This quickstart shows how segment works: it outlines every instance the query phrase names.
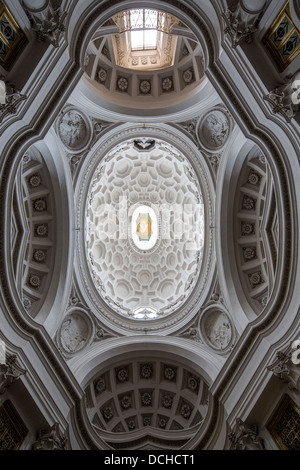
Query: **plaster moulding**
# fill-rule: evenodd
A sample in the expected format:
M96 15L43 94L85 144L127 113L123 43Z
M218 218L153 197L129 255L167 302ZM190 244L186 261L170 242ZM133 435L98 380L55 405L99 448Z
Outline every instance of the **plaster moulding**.
M76 107L71 105L67 105L60 114L56 121L55 127L57 135L58 135L63 145L66 149L74 154L82 152L88 148L91 142L93 135L92 124L87 115L83 113Z

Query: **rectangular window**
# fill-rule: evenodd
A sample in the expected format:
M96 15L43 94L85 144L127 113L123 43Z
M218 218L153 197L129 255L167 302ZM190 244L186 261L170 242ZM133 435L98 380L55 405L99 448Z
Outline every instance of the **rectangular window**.
M6 6L0 0L0 65L6 70L10 69L14 61L18 55L21 49L27 41L25 36L10 12Z
M145 30L141 31L131 31L131 49L134 50L143 50L156 49L157 45L157 30Z
M293 401L289 395L284 395L268 425L267 428L278 446L280 450L300 450L300 409Z
M10 401L6 400L0 407L0 450L18 450L22 444L28 432L28 431L23 422Z
M158 32L157 28L158 22L158 12L153 10L143 9L137 10L130 10L130 28L131 50L143 50L156 49L158 40Z
M289 8L289 2L287 2L272 25L264 39L264 41L270 52L282 72L296 57L297 57L300 51L300 34L293 23L291 19Z

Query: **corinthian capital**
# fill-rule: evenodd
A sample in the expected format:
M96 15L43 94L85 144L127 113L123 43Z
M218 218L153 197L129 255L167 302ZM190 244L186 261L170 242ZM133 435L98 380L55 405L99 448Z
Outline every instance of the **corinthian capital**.
M253 2L249 2L249 0L240 0L235 8L233 9L228 8L223 15L224 21L226 26L224 32L230 36L232 47L235 48L242 43L249 43L253 40L253 36L258 27L259 22L261 18L266 0L254 0Z
M43 41L48 42L55 47L58 47L62 34L65 30L64 21L66 16L66 12L63 12L61 8L61 0L23 0L22 5L30 21L32 28L36 33L36 37L38 41Z

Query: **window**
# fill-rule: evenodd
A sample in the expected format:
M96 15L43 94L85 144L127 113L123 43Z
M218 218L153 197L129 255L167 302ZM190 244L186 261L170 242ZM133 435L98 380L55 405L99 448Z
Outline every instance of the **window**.
M130 10L130 28L131 50L139 50L156 49L158 40L158 12L153 10L143 9L137 10Z
M5 6L1 0L0 3L0 64L5 70L9 70L21 49L26 42L26 38L16 22L10 12Z
M294 402L289 395L285 394L276 410L267 427L273 438L277 444L280 450L300 450L300 408Z
M179 24L179 20L167 13L150 9L137 9L127 10L119 13L112 18L118 29L118 34L113 36L113 41L116 63L118 66L140 70L148 70L165 67L172 65L174 60L174 53L176 45L177 36L171 33L173 27Z
M0 407L0 450L18 450L22 444L28 432L28 431L14 407L10 401L6 400Z
M268 48L282 72L299 54L300 52L300 33L296 28L291 18L289 7L289 3L288 1L270 28L264 40Z
M152 207L144 205L141 205L136 208L132 214L131 229L132 238L137 248L143 251L146 251L154 247L158 238L158 222L156 213Z

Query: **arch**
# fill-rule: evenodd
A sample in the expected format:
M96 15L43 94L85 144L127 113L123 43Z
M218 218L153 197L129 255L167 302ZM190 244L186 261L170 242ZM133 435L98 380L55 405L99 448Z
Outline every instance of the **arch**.
M184 340L176 338L164 338L145 335L141 337L129 338L117 338L106 345L105 342L92 346L89 351L70 360L69 365L75 376L83 388L104 372L125 363L131 364L136 361L149 363L163 360L163 364L175 364L179 367L185 357L185 366L204 379L207 385L213 382L221 368L224 359L213 355L200 346L201 355L196 357L193 345ZM71 411L72 428L71 433L74 437L73 447L77 446L76 442L85 440L85 446L100 449L113 449L106 441L118 442L118 432L114 437L104 431L99 434L95 433L86 413L85 399ZM208 411L198 432L195 426L192 436L183 431L178 434L177 438L182 437L186 442L182 449L189 448L191 439L193 443L193 448L201 448L206 445L206 440L214 438L214 429L219 426L223 416L214 397L210 397ZM74 412L77 416L76 422L80 414L81 428L74 424ZM158 431L151 430L153 434L164 438ZM133 443L138 436L133 433ZM142 388L146 386L144 382Z

